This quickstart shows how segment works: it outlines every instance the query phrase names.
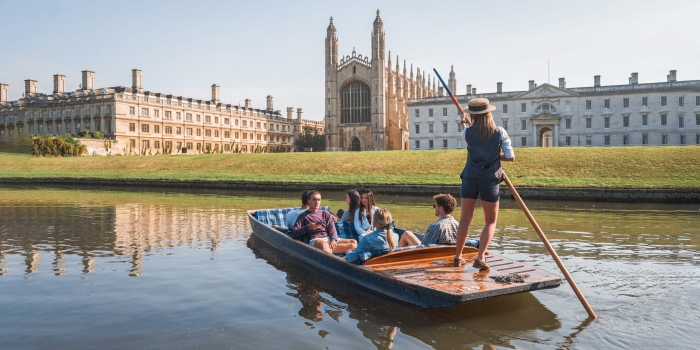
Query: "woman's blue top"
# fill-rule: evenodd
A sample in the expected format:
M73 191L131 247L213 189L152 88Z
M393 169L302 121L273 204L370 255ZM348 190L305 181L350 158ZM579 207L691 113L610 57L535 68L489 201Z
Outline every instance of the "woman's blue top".
M387 230L376 230L371 233L364 235L361 239L356 249L351 252L346 254L346 262L362 263L372 257L387 253L391 250L387 241ZM393 235L395 247L398 247L399 235L392 231L390 232Z
M367 219L366 214L366 210L363 209L360 215L360 209L358 208L354 214L354 220L353 224L356 231L359 236L363 235L369 231L372 227ZM372 206L370 214L372 218L377 208L376 206Z

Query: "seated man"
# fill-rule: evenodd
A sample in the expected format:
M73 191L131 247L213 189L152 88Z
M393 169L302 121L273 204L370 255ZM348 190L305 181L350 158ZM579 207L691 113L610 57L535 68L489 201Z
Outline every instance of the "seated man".
M357 243L354 239L339 239L334 225L334 220L331 213L320 209L321 199L321 194L317 191L311 190L308 199L309 209L299 215L293 227L291 227L287 235L296 239L307 235L310 239L309 244L328 253L343 254L352 249L356 249Z
M410 230L403 233L399 242L399 247L418 245L437 244L456 244L456 238L457 228L459 224L451 215L456 207L457 203L454 197L449 194L438 194L433 197L434 202L433 205L435 215L439 217L437 221L431 224L426 231L424 239L422 241L415 236ZM473 240L466 245L474 245Z
M288 212L285 218L285 223L287 228L290 229L293 227L298 217L301 213L305 211L309 208L308 199L310 191L311 190L307 190L303 192L301 197L302 205L299 209L295 209Z

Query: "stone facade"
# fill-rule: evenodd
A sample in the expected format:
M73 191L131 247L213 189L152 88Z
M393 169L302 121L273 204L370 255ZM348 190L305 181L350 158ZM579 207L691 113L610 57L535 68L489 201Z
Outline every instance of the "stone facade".
M54 90L52 94L38 93L38 81L26 79L24 97L16 101L7 101L8 84L0 84L0 139L24 135L69 134L76 136L86 131L93 133L100 131L108 138L117 141L109 143L104 152L98 147L90 154L124 154L131 153L154 154L170 149L172 153L235 152L273 151L288 152L294 151L294 142L305 125L323 132L324 122L302 119L302 109L298 107L295 119L293 107L288 107L286 117L273 108L273 97L267 96L267 109L254 109L248 98L242 106L221 103L219 99L219 85L212 85L212 99L207 101L166 94L144 91L141 85L142 70L134 69L132 73L132 87L94 88L94 72L83 71L81 89L72 92L65 91L65 75L54 75Z
M560 78L558 86L547 84L538 85L531 80L527 91L502 92L502 83L497 83L497 92L476 94L475 89L468 85L466 94L456 97L464 107L469 99L479 97L488 98L497 108L493 113L495 122L506 129L515 147L661 145L681 145L700 144L700 80L676 81L676 70L671 70L666 82L638 84L638 73L632 73L627 85L601 86L599 76L595 76L593 87L567 88L565 78ZM408 104L411 110L410 149L449 149L466 147L460 139L461 126L456 108L448 97L439 96L412 100Z
M338 39L332 17L328 26L325 47L326 58L325 71L325 117L326 143L328 151L395 150L408 149L409 132L407 103L409 99L418 99L437 96L434 78L431 85L430 77L426 78L418 69L415 79L412 64L409 75L404 59L403 71L400 71L398 56L393 69L390 54L385 56L385 35L382 21L377 10L372 33L372 52L370 56L358 55L353 48L352 54L344 57L338 57Z

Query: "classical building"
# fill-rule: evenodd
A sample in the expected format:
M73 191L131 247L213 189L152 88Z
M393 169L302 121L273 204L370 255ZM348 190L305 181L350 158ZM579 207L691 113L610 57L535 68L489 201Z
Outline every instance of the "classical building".
M409 73L405 61L401 72L397 56L395 69L391 61L391 53L385 57L385 35L381 18L377 10L371 37L372 53L368 56L358 55L353 48L352 54L340 58L338 54L338 39L332 17L328 26L325 44L325 107L326 112L325 123L327 150L333 151L390 150L400 150L409 148L408 100L436 96L435 80L432 81L418 70L414 76L412 64Z
M273 96L267 96L267 107L263 109L253 109L250 99L246 99L243 106L222 103L219 98L219 85L211 85L212 99L207 101L148 91L142 89L142 71L135 68L132 72L132 87L95 88L93 71L83 71L81 88L75 91L65 91L65 75L54 75L54 88L51 94L39 93L37 80L25 80L25 89L22 99L8 102L8 84L0 84L0 140L23 135L64 134L68 133L76 136L86 132L94 133L98 131L116 142L107 143L103 153L118 154L134 153L151 154L167 152L174 153L282 151L289 152L294 150L294 142L305 125L323 132L324 125L323 121L311 121L302 119L302 109L298 107L295 119L293 107L288 107L285 116L273 108Z
M515 147L603 146L644 145L677 145L700 144L700 80L676 81L676 70L671 70L666 82L639 84L638 73L632 73L628 84L602 86L600 76L596 75L592 87L567 88L565 78L559 78L558 86L545 83L540 85L531 80L527 91L503 92L501 81L497 83L495 93L476 93L476 89L467 84L467 94L457 96L458 101L464 106L469 99L479 97L487 98L498 108L493 113L494 121L506 129ZM465 147L460 138L461 127L456 107L448 97L441 96L440 90L438 97L412 99L408 104L411 108L410 149L441 149Z

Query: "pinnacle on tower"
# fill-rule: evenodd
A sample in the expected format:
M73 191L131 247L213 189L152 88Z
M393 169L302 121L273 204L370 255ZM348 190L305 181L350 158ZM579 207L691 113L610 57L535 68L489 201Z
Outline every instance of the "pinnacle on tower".
M399 57L397 54L396 65L396 73L399 74L400 65L399 64Z
M327 29L329 31L335 31L336 29L333 22L333 18L331 15L330 19L330 23Z

